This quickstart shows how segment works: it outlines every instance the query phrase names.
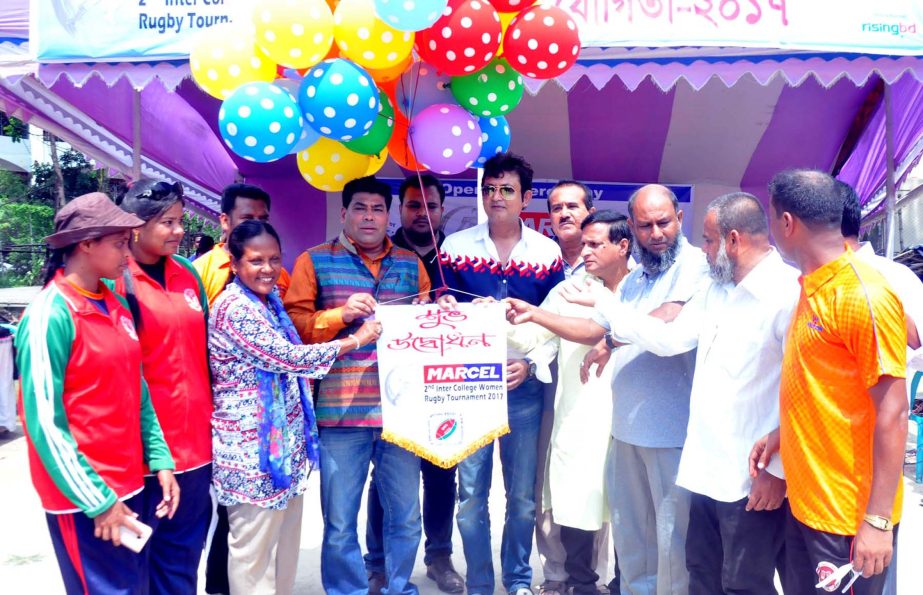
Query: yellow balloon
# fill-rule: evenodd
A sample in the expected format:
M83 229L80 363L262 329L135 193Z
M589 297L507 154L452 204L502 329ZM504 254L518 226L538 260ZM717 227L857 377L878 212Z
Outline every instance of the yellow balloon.
M501 42L496 54L498 57L503 55L503 39L512 20L520 13L516 12L509 13L505 12L498 12L501 25Z
M369 167L371 157L367 155L362 155L352 151L339 142L322 136L315 144L297 154L297 162L298 168L304 179L312 186L324 191L333 192L342 190L345 184L351 180L364 176Z
M388 155L387 149L383 149L379 154L370 156L369 166L364 176L368 176L376 174L384 165L387 159Z
M370 76L378 83L389 82L398 79L413 62L413 57L409 54L404 59L395 65L384 69L374 69L368 68L366 69Z
M349 59L363 67L374 69L384 69L399 64L411 53L415 34L394 29L376 16L374 0L341 0L334 13L334 34L341 56Z
M295 68L306 68L315 65L325 57L333 42L333 16L330 8L325 0L262 0L253 7L253 20L256 30L256 39L259 46L271 59L284 66Z
M219 99L227 99L240 85L251 82L272 82L276 77L276 64L261 50L257 47L252 26L233 24L210 27L199 35L190 54L190 66L193 78L198 85L207 93Z

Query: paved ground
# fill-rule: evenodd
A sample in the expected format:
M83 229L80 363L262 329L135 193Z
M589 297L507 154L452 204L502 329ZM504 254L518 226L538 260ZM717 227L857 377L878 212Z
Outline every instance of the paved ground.
M40 505L29 480L24 439L21 430L0 440L0 591L6 594L32 593L50 595L64 592ZM923 554L923 486L912 482L912 467L906 467L904 517L899 538L900 564L898 574L898 594L903 595L919 593L919 580L915 572L915 563ZM322 523L320 514L318 480L314 479L307 495L296 592L308 594L322 593L319 568ZM502 501L502 480L499 472L499 460L495 465L491 513L493 546L496 567L499 571L498 551L503 514ZM424 595L440 593L425 576L421 549L413 579ZM464 563L457 531L455 537L456 550L455 562L459 571L464 575ZM541 581L540 564L533 553L532 563L536 585ZM364 509L361 513L360 527L364 527ZM912 433L908 444L915 444L915 437Z

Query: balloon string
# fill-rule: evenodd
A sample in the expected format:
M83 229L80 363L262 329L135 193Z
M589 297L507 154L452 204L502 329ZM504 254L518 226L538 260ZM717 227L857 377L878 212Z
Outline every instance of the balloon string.
M430 234L433 244L437 254L437 269L439 273L441 285L436 291L447 291L449 288L446 282L436 233L431 218L425 194L425 189L419 164L415 156L416 154L412 135L410 133L410 122L412 118L415 104L416 95L418 90L421 68L417 68L413 82L413 88L411 94L409 111L408 116L408 130L407 139L410 146L410 152L414 156L413 163L413 170L416 175L420 191L423 196L423 203ZM467 293L460 290L454 290L463 293Z
M419 297L433 292L432 288L431 290L411 295L404 296L397 298L381 302L377 302L377 306L381 306ZM452 291L471 296L476 298L489 299L487 296L485 296L468 292L458 289L453 289Z

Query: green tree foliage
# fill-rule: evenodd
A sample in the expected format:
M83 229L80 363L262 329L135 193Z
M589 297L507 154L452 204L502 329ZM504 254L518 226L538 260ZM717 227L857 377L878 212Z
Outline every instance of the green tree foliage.
M84 155L73 149L69 149L60 154L60 163L64 185L64 193L67 200L90 192L103 191L113 195L118 192L113 186L116 181L108 179L103 170L96 171ZM55 186L53 166L49 163L39 163L35 162L32 169L32 185L29 192L29 202L36 204L43 204L53 207L55 203Z
M43 238L53 232L54 209L46 205L14 202L0 196L0 287L12 287L26 285L33 285L37 283L44 260Z

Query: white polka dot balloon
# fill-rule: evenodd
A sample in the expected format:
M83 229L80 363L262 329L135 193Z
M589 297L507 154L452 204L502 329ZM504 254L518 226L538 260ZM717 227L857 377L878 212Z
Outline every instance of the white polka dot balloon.
M550 79L562 74L576 62L580 49L580 41L576 22L563 10L555 6L534 6L521 12L510 24L503 39L504 56L514 69L526 76L538 79Z
M399 64L410 54L414 41L414 33L398 30L376 16L374 0L340 0L334 13L334 36L342 57L347 58L366 68L383 69Z
M475 163L479 168L491 157L497 154L506 152L509 148L511 140L511 131L507 119L501 115L494 117L485 117L479 118L479 126L481 131L482 147L481 151Z
M414 155L418 161L428 169L439 174L447 175L459 173L471 167L481 152L482 141L481 132L476 118L458 105L450 104L434 104L416 115L410 123L409 135Z
M367 155L362 155L348 149L343 144L328 138L321 138L312 146L297 155L297 166L304 179L313 186L321 190L331 192L340 191L348 181L366 175L371 163L371 157Z
M485 0L450 0L442 15L431 27L416 34L416 46L417 52L423 60L452 76L458 76L472 73L484 67L497 53L501 39L502 31L499 15L492 5Z
M212 27L196 35L190 55L190 69L194 80L203 91L219 99L226 99L242 84L257 81L270 82L276 78L276 64L256 45L253 27L248 25L229 24Z
M325 0L262 0L254 5L253 14L257 43L268 56L279 64L295 68L307 68L317 63L327 55L333 42L333 15Z
M298 101L308 124L322 135L336 140L347 141L363 136L372 126L378 116L379 106L379 92L369 74L360 67L347 60L338 58L325 60L306 73L298 92Z
M223 102L219 111L219 130L226 144L231 150L245 159L257 162L270 162L286 157L302 135L303 119L297 104L288 92L271 83L255 82L242 85Z
M415 32L425 29L433 24L446 8L448 0L375 0L375 8L379 18L395 28L402 31Z

